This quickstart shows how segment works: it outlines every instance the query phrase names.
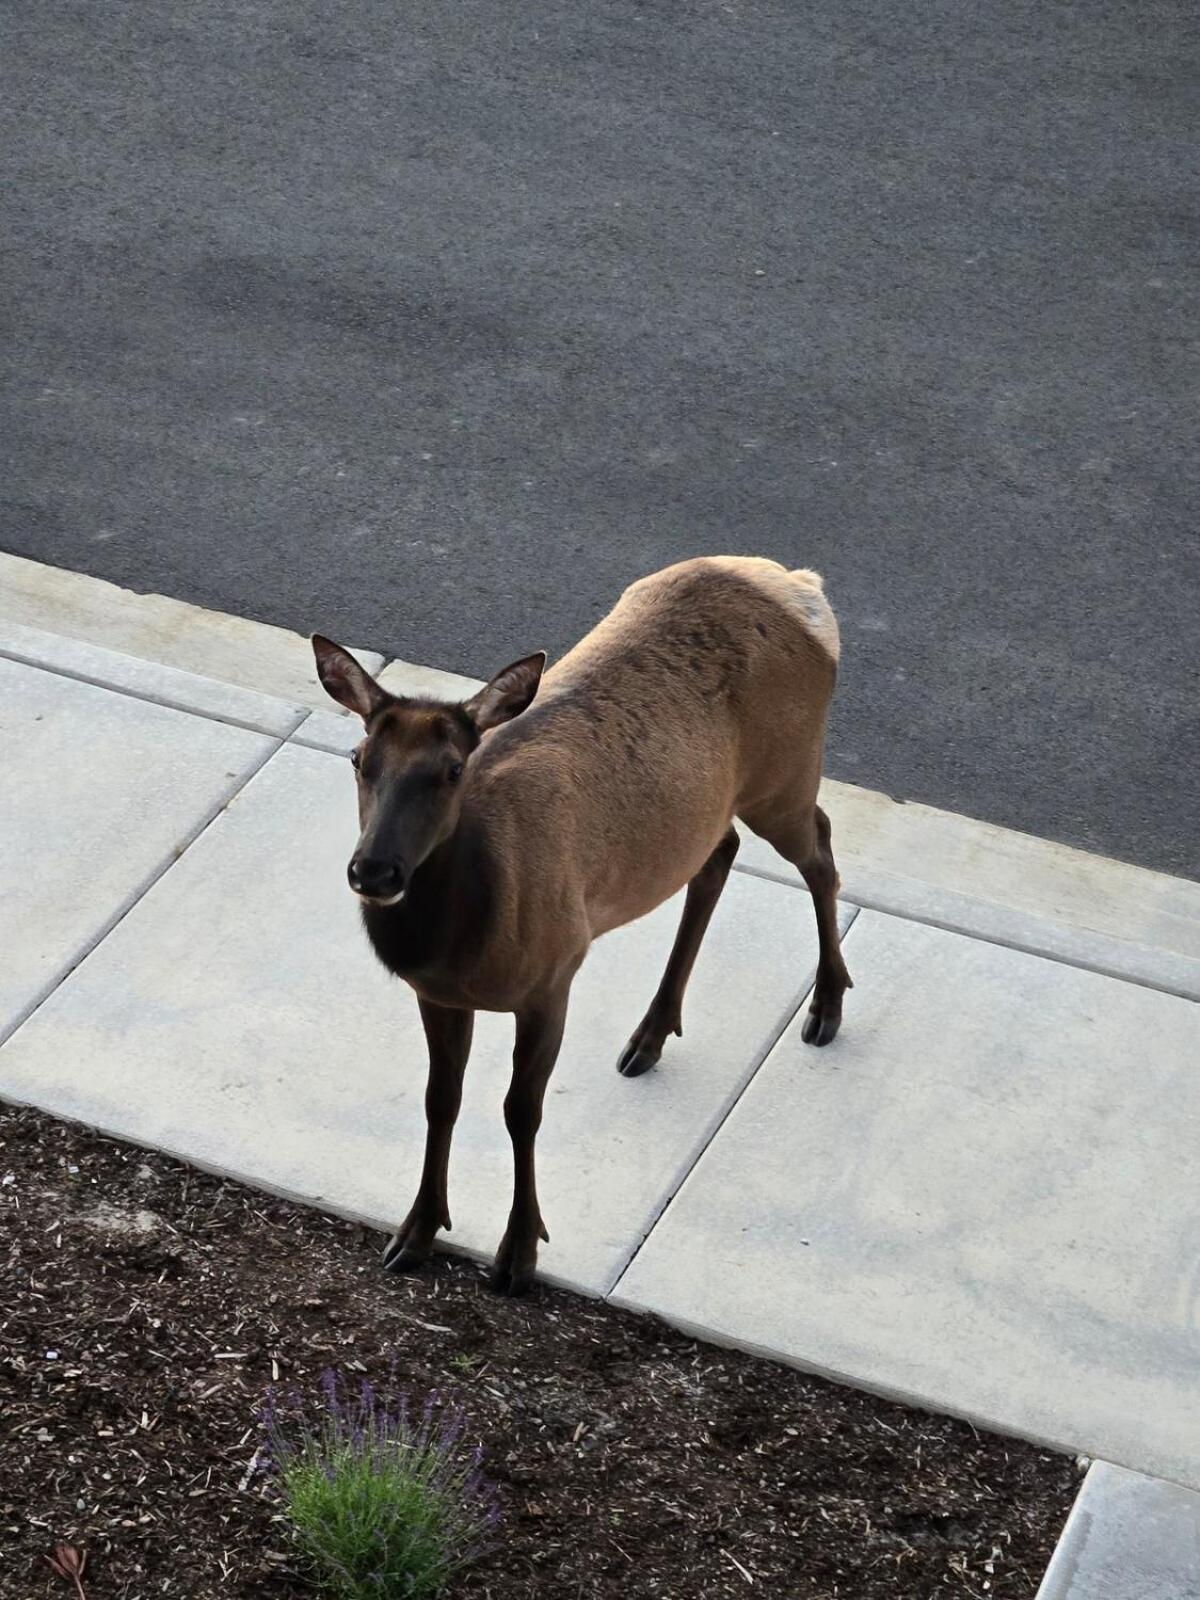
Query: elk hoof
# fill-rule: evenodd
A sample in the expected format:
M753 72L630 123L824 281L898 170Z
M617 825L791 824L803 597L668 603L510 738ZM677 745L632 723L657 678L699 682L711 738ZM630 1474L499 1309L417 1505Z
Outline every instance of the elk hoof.
M533 1267L523 1268L497 1263L493 1268L489 1281L491 1289L499 1295L512 1298L521 1297L529 1293L535 1282L535 1273Z
M840 1013L825 1011L814 1008L807 1014L802 1027L802 1041L819 1048L828 1044L834 1039L839 1029L841 1020Z
M412 1228L403 1227L390 1238L383 1251L382 1264L385 1271L396 1273L409 1273L417 1270L427 1263L432 1252L432 1242L425 1243L416 1238Z
M518 1297L527 1294L534 1284L537 1259L538 1239L548 1242L549 1236L544 1223L539 1215L529 1232L523 1227L515 1231L510 1226L498 1247L490 1277L490 1286L494 1292L507 1297Z
M661 1057L661 1051L656 1051L631 1041L618 1059L617 1070L623 1076L630 1078L641 1076L658 1063Z

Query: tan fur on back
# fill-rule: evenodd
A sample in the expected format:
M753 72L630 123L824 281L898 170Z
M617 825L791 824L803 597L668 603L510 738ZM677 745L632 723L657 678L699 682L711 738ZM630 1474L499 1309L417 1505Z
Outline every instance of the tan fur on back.
M836 676L838 629L818 575L757 558L706 556L668 568L632 585L607 617L547 673L533 707L489 736L475 758L467 801L485 821L503 877L504 924L497 932L496 966L479 972L474 1004L509 1009L512 990L580 960L591 938L651 910L693 878L738 816L766 836L803 838L812 820L820 774L826 715Z
M840 637L835 617L824 593L821 575L809 569L788 570L776 563L758 558L715 558L759 585L783 607L797 614L803 626L827 651L835 663L840 657Z

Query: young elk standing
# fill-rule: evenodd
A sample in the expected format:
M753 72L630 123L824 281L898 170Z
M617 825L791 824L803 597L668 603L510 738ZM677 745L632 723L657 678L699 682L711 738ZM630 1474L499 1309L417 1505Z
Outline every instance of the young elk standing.
M687 884L681 923L658 991L616 1065L625 1076L638 1076L658 1062L667 1035L682 1032L681 1006L688 975L739 845L732 821L739 818L800 870L812 894L819 936L819 965L803 1039L817 1046L834 1039L849 978L840 951L829 821L816 803L827 711L835 680L839 631L817 575L753 558L702 558L677 565L633 584L610 614L543 678L544 652L514 662L463 705L391 696L341 647L317 635L313 641L320 679L332 697L362 717L367 734L355 752L361 835L347 872L381 962L416 990L429 1048L426 1161L414 1204L384 1253L387 1268L407 1271L428 1259L438 1228L449 1228L446 1170L476 1009L515 1012L513 1079L503 1108L516 1162L513 1204L491 1279L496 1289L516 1295L530 1286L544 1229L535 1187L534 1148L546 1084L559 1052L571 983L593 939L648 912Z

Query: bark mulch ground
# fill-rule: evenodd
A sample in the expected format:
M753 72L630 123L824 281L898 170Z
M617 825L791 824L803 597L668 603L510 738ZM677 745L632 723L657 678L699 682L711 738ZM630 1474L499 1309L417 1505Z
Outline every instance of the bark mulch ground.
M686 1338L657 1323L561 1292L541 1290L521 1303L493 1298L476 1265L444 1258L422 1279L393 1279L379 1270L377 1235L30 1111L0 1107L0 1597L29 1600L69 1593L41 1558L60 1541L86 1548L88 1600L194 1599L301 1600L313 1594L275 1511L269 1481L246 1474L258 1444L257 1410L273 1377L314 1391L325 1367L383 1378L392 1362L417 1401L436 1388L465 1407L470 1437L482 1440L504 1510L497 1551L452 1587L457 1600L668 1597L672 1600L910 1600L940 1596L1030 1599L1079 1482L1074 1461Z

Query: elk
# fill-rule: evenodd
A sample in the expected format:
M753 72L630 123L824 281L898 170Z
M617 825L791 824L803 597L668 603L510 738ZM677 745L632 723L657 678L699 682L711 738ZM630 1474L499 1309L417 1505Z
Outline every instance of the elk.
M514 1069L503 1109L516 1169L513 1201L490 1281L500 1293L523 1294L533 1281L539 1240L548 1240L536 1192L534 1150L547 1082L559 1052L572 982L593 939L645 914L687 885L682 917L657 993L616 1063L621 1074L634 1079L658 1063L668 1034L681 1034L684 988L738 848L734 818L768 841L804 877L815 908L820 960L802 1039L819 1047L835 1038L850 980L840 950L830 823L817 802L826 721L839 654L838 628L818 575L754 557L706 557L680 563L636 582L597 626L548 672L544 651L514 661L463 704L389 694L346 650L318 634L312 639L320 681L332 698L362 718L366 734L354 752L361 833L347 870L370 942L382 963L415 990L428 1044L427 1135L422 1175L413 1205L383 1252L386 1269L406 1272L427 1261L439 1229L450 1229L446 1170L476 1009L515 1013Z

